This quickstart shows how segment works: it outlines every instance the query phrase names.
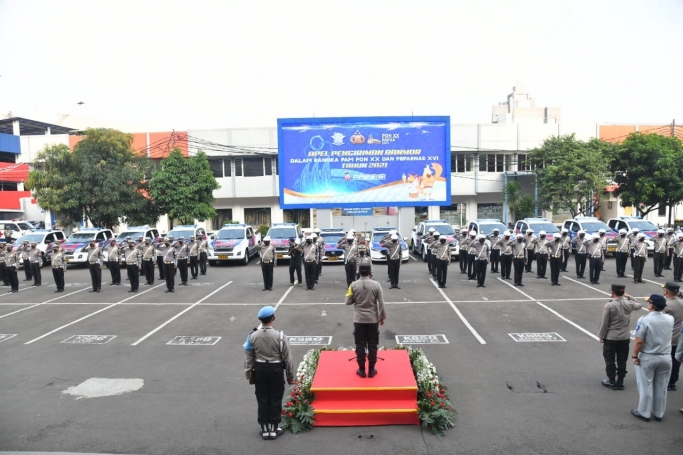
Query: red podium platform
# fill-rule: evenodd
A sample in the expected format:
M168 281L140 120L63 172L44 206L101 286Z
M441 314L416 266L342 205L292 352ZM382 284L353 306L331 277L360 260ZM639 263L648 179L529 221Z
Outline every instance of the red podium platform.
M356 374L357 364L355 360L348 360L356 355L354 351L322 351L311 388L316 397L312 403L315 413L315 426L363 426L400 424L419 425L419 419L417 403L417 387L407 351L401 350L390 350L377 353L386 360L378 360L377 366L378 374L373 378L361 378Z

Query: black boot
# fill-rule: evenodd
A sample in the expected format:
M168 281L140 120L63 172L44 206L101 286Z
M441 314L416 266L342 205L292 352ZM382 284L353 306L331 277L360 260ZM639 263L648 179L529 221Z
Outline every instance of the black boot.
M602 385L609 388L613 390L617 390L617 385L614 380L614 378L610 378L606 379L603 379L602 381Z
M375 366L376 362L370 361L369 364L368 378L372 378L377 374L377 370L375 368Z
M357 369L356 374L360 376L361 378L365 378L366 377L365 364L365 360L361 361L360 360L356 363L358 363L358 371Z
M262 437L263 440L269 440L270 438L270 434L269 430L268 425L261 425L260 433Z
M616 390L624 390L624 386L623 381L624 383L624 378L622 377L618 377L616 381Z

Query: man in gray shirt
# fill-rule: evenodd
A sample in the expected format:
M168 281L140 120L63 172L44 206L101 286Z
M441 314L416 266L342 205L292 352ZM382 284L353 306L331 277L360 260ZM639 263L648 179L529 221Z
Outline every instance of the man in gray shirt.
M346 305L354 305L354 334L356 349L356 359L359 367L356 373L362 378L366 377L365 365L366 355L365 350L367 346L369 364L368 375L371 379L378 373L375 368L379 338L379 325L383 325L386 318L382 288L380 284L370 278L371 268L370 264L361 264L359 268L360 278L350 285L346 294Z
M662 313L666 305L666 299L663 295L653 294L647 299L649 314L640 318L636 326L634 347L632 359L636 367L636 376L639 394L639 401L638 408L631 410L632 415L649 423L652 414L657 422L662 420L666 407L667 386L671 370L671 337L674 321L672 316Z
M602 381L603 385L614 390L624 390L623 380L627 372L626 367L629 352L630 332L630 316L632 312L642 309L642 305L626 294L624 285L611 284L612 299L603 307L602 320L598 334L599 340L603 345L603 356L605 361L607 378Z

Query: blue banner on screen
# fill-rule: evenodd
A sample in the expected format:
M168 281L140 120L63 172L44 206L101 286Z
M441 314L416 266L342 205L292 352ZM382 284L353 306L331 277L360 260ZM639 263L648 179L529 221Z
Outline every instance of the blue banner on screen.
M373 215L373 211L372 207L367 207L363 208L342 208L342 215L345 216L371 216Z
M450 184L450 117L395 117L278 119L278 159L280 178L280 208L337 208L352 207L451 205Z

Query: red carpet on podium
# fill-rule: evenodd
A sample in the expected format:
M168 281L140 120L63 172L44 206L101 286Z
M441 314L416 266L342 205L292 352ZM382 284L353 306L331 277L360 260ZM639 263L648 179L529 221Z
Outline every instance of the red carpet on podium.
M400 424L419 425L419 419L417 403L417 384L415 380L407 351L403 350L382 350L377 354L386 360L378 360L376 367L378 374L373 378L362 378L355 374L358 367L356 361L349 359L355 356L355 351L322 351L310 391L316 395L312 405L315 410L315 426L363 426Z

